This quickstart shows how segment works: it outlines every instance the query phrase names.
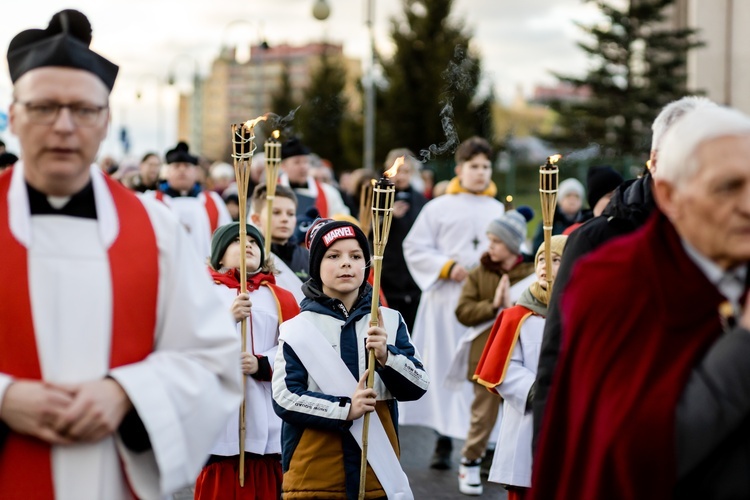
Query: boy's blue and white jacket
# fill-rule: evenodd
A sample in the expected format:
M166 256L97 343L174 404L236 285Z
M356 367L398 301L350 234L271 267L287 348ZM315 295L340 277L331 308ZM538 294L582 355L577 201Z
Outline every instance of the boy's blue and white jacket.
M282 340L285 329L309 328L311 322L335 350L356 380L365 372L367 361L365 343L369 327L372 287L367 283L351 311L347 311L342 302L325 295L309 280L303 287L306 296L301 305L300 319L293 318L281 325L282 334L274 366L272 386L275 412L283 419L282 436L282 462L284 473L284 498L309 498L312 493L324 494L326 498L357 498L361 450L349 431L352 422L346 420L351 405L350 400L351 394L325 394L310 376L308 371L290 345ZM397 311L381 307L388 338L388 358L385 366L376 365L374 388L377 394L379 416L398 454L396 427L398 419L397 400L408 401L419 399L427 390L429 380L418 354L411 342L405 323ZM371 482L368 474L367 489L378 488L377 480Z

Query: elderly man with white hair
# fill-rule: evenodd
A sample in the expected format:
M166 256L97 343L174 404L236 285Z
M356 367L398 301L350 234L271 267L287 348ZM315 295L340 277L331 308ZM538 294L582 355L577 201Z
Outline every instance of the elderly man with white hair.
M655 206L652 194L652 179L657 176L662 139L673 123L689 111L699 107L717 105L706 98L697 96L687 96L673 102L664 107L654 121L649 172L637 179L626 181L616 189L609 203L600 216L594 218L573 232L568 240L556 279L545 327L542 348L532 402L534 417L535 442L538 436L549 391L560 350L561 336L561 329L559 305L574 267L578 260L609 240L633 232L645 223Z
M563 346L537 450L532 499L750 498L750 433L750 309L741 310L746 299L750 236L750 116L720 106L700 106L676 121L665 134L659 153L659 172L652 187L657 208L641 230L606 244L578 264L561 301Z

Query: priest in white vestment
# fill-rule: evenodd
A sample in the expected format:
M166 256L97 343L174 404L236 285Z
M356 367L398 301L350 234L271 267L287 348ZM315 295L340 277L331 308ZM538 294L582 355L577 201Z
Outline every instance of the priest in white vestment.
M119 68L88 48L92 30L84 14L68 9L55 15L46 29L20 32L10 43L7 60L15 95L9 114L11 132L19 137L22 161L0 176L0 337L0 499L157 499L193 482L227 418L241 401L239 343L229 314L221 304L181 225L163 204L139 197L107 177L93 163L109 121L108 98Z
M216 192L204 189L198 181L199 158L191 154L188 145L184 142L179 142L175 147L167 152L165 156L167 164L166 173L166 181L162 183L156 191L147 191L143 196L155 198L168 206L175 214L186 230L199 258L204 265L210 256L211 252L210 246L213 233L217 228L230 223L232 219L224 201Z

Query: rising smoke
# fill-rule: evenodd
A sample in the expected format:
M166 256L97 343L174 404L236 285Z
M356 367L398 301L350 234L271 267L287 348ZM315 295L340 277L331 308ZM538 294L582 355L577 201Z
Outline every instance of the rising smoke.
M272 130L279 130L283 136L289 136L293 134L291 123L294 119L297 112L300 108L300 105L298 107L290 111L286 116L282 117L273 113L269 113L269 120L270 126Z
M420 151L420 161L424 163L437 156L454 151L460 142L454 122L453 100L457 92L466 92L472 88L471 70L474 63L467 55L466 48L458 44L454 50L453 58L441 75L446 83L445 89L441 96L440 103L442 107L440 113L441 123L446 139L442 144L433 144Z
M598 157L600 155L601 147L596 143L590 143L587 147L580 149L564 154L564 158L570 161L587 160Z

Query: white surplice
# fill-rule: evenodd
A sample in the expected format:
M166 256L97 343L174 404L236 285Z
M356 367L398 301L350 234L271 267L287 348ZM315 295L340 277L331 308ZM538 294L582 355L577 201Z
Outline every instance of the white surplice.
M250 376L246 376L245 411L246 432L245 439L245 451L260 455L281 454L281 420L273 410L271 381L260 381ZM278 347L278 305L271 291L265 285L249 293L252 304L252 316L248 319L247 334L247 352L254 350L255 354L265 356L273 367ZM239 455L239 406L237 406L211 451L213 455L230 456ZM224 301L225 308L229 310L237 296L238 290L222 285L214 285ZM241 334L241 323L236 324L236 334L239 338Z
M322 187L328 210L328 214L321 214L322 217L331 217L335 215L350 215L350 211L344 202L340 193L334 186L323 182L316 183L315 179L311 176L307 176L307 188L293 188L298 197L304 197L316 200L318 196L318 186ZM304 214L309 205L314 205L314 201L309 202L307 206L300 200L298 200L297 215L298 217ZM283 172L280 172L279 179L279 183L285 186L290 187L289 177Z
M202 191L195 197L188 196L172 197L168 195L163 195L163 203L172 209L180 222L185 228L197 254L204 264L211 254L211 247L212 231L207 211L205 205L205 197L209 195L217 207L218 215L217 228L232 222L231 217L222 198L217 193L210 191ZM156 199L156 191L148 191L141 196Z
M119 227L118 213L102 173L95 165L90 168L98 220L55 215L30 216L28 196L23 174L23 165L20 161L14 168L7 202L9 206L11 232L28 251L30 300L38 354L44 380L71 384L100 379L109 374L124 388L145 426L153 448L140 454L128 450L116 435L94 443L52 447L52 473L57 500L130 499L122 466L137 496L148 499L158 498L194 482L227 418L241 402L239 344L229 312L219 299L203 263L197 258L184 230L162 203L141 197L157 236L159 273L157 315L153 352L143 361L109 370L113 295L107 250L117 238ZM12 378L0 373L0 403Z
M419 425L433 428L441 434L463 440L468 433L473 395L471 383L467 381L457 390L450 390L445 383L451 363L466 328L457 321L455 313L463 284L451 280L439 278L441 270L451 259L470 271L478 265L482 253L486 251L489 243L486 234L489 223L505 213L502 203L488 196L460 193L441 196L427 203L418 216L403 245L405 259L411 275L422 290L422 294L412 335L414 345L421 354L425 368L432 382L425 396L419 400L401 404L399 423L403 425Z
M533 415L526 407L529 392L535 380L541 349L545 319L539 316L533 315L525 320L521 326L519 337L512 352L510 362L503 381L496 389L504 401L502 408L502 422L489 477L490 481L526 488L531 487L532 459Z
M304 293L302 291L303 282L285 262L278 256L272 253L271 257L278 272L275 276L276 284L288 291L293 295L297 303L300 304L305 297Z

